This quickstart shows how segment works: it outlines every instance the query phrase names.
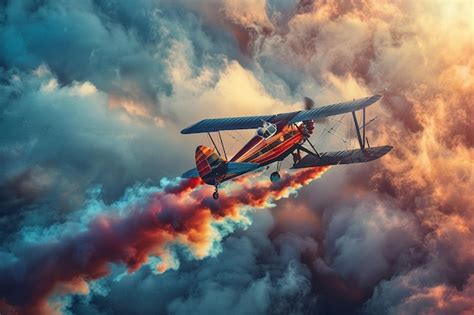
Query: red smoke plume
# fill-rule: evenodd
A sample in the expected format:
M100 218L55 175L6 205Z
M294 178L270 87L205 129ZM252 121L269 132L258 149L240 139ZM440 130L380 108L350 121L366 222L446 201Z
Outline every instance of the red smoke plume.
M125 264L130 272L135 271L148 261L148 256L159 256L162 262L157 267L158 271L163 272L168 268L167 262L170 252L169 245L178 243L186 246L193 257L200 259L209 255L213 242L220 240L221 235L213 229L211 223L222 223L226 220L241 221L246 219L242 212L249 207L254 209L269 206L271 201L287 196L291 192L319 177L328 168L315 168L284 175L279 183L272 183L268 180L252 180L254 176L243 177L223 187L219 201L210 198L213 188L209 186L204 186L199 179L183 180L151 195L146 199L129 205L130 211L125 215L99 215L92 221L84 232L62 238L52 242L37 244L19 254L16 261L0 270L1 291L0 310L1 314L49 314L60 309L60 306L51 305L48 300L53 294L80 293L88 293L88 281L104 277L110 273L110 263Z

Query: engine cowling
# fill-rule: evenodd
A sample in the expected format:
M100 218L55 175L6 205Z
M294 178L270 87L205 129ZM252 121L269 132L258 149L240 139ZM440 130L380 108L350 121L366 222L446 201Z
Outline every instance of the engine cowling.
M313 120L307 120L309 121L304 121L303 126L304 126L304 130L307 135L308 136L312 134L314 130L315 126L315 124Z

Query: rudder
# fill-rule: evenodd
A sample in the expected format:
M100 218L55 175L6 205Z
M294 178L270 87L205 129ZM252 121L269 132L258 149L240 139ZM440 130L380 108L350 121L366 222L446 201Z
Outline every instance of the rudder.
M215 170L227 162L219 156L213 149L202 145L200 145L196 148L195 157L196 167L199 174L202 179L206 182L206 178L209 178L210 174L211 176L214 169Z

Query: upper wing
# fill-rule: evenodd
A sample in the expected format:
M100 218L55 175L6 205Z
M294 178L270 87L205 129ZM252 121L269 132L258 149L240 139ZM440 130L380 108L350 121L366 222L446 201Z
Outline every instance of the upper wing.
M253 116L239 117L229 118L207 119L201 121L181 131L182 134L187 134L208 132L212 132L222 130L252 129L262 126L262 121L268 121L276 115L267 115L265 116Z
M325 106L308 110L301 111L297 113L294 117L292 117L289 123L293 123L320 118L356 111L366 107L374 103L383 97L381 95L372 95L374 96L359 99Z
M373 96L351 101L329 105L317 108L290 113L286 113L277 115L252 116L228 118L208 119L203 120L181 131L182 134L187 134L208 132L212 132L222 130L253 129L262 126L262 121L268 121L275 122L281 119L286 119L288 124L331 116L359 110L368 106L374 103L380 99L383 95L375 95Z

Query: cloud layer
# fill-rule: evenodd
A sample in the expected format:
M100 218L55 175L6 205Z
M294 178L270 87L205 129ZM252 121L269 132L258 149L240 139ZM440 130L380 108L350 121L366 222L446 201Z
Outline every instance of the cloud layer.
M58 234L46 241L42 240L30 243L26 242L14 252L16 258L0 267L0 293L2 297L1 310L5 312L16 311L23 314L49 314L55 309L47 301L53 294L78 293L88 294L88 282L109 275L109 263L123 264L133 273L152 257L154 261L160 260L154 268L161 274L178 263L171 258L175 255L173 248L180 246L183 252L196 259L200 259L218 253L216 247L224 236L234 230L235 226L248 224L249 220L244 213L250 209L266 208L271 206L271 202L286 196L293 191L307 184L324 172L326 168L316 168L285 176L279 183L273 184L268 180L257 182L248 176L239 180L226 188L218 202L210 198L212 187L204 186L199 178L169 183L162 188L156 187L138 187L128 193L125 198L110 206L116 213L105 214L106 209L95 209L99 214L90 221L85 228L75 227L75 232L67 231L72 227L58 227ZM97 206L97 201L89 201L93 206ZM113 209L118 205L120 209Z
M205 117L274 113L299 109L302 95L311 96L318 105L360 97L388 89L381 104L371 107L368 115L380 117L369 127L370 144L390 144L396 148L382 160L365 165L334 168L314 184L300 190L298 198L278 201L272 211L261 209L247 230L222 231L222 251L218 255L190 261L181 249L160 258L174 267L159 276L145 267L130 275L123 275L127 260L105 259L121 263L106 266L109 277L89 283L89 295L41 296L41 304L65 313L157 313L221 312L238 313L423 313L472 313L474 251L469 245L474 241L473 196L473 79L474 65L472 7L471 1L444 2L378 1L246 1L245 5L230 1L114 1L59 2L16 1L0 4L0 39L4 45L0 51L0 164L0 223L2 268L11 268L8 275L26 284L35 278L20 268L31 242L48 247L53 258L59 245L53 243L63 230L73 233L64 242L74 244L74 237L101 230L100 220L112 220L110 206L126 209L127 189L138 182L154 188L162 177L172 178L191 167L193 147L206 139L179 136L181 127ZM355 144L348 117L317 123L314 141L323 151ZM4 302L18 307L31 305L32 288L29 300L10 287L1 291ZM63 287L49 286L58 292L76 292L86 288L80 277L96 279L106 271L87 276L83 273ZM225 135L231 151L235 151L245 138L245 134ZM170 208L180 207L182 201L167 197ZM335 137L326 132L334 125L338 126ZM83 206L99 198L95 207ZM134 196L132 204L146 201ZM118 210L118 218L129 218ZM342 143L338 138L353 139Z

